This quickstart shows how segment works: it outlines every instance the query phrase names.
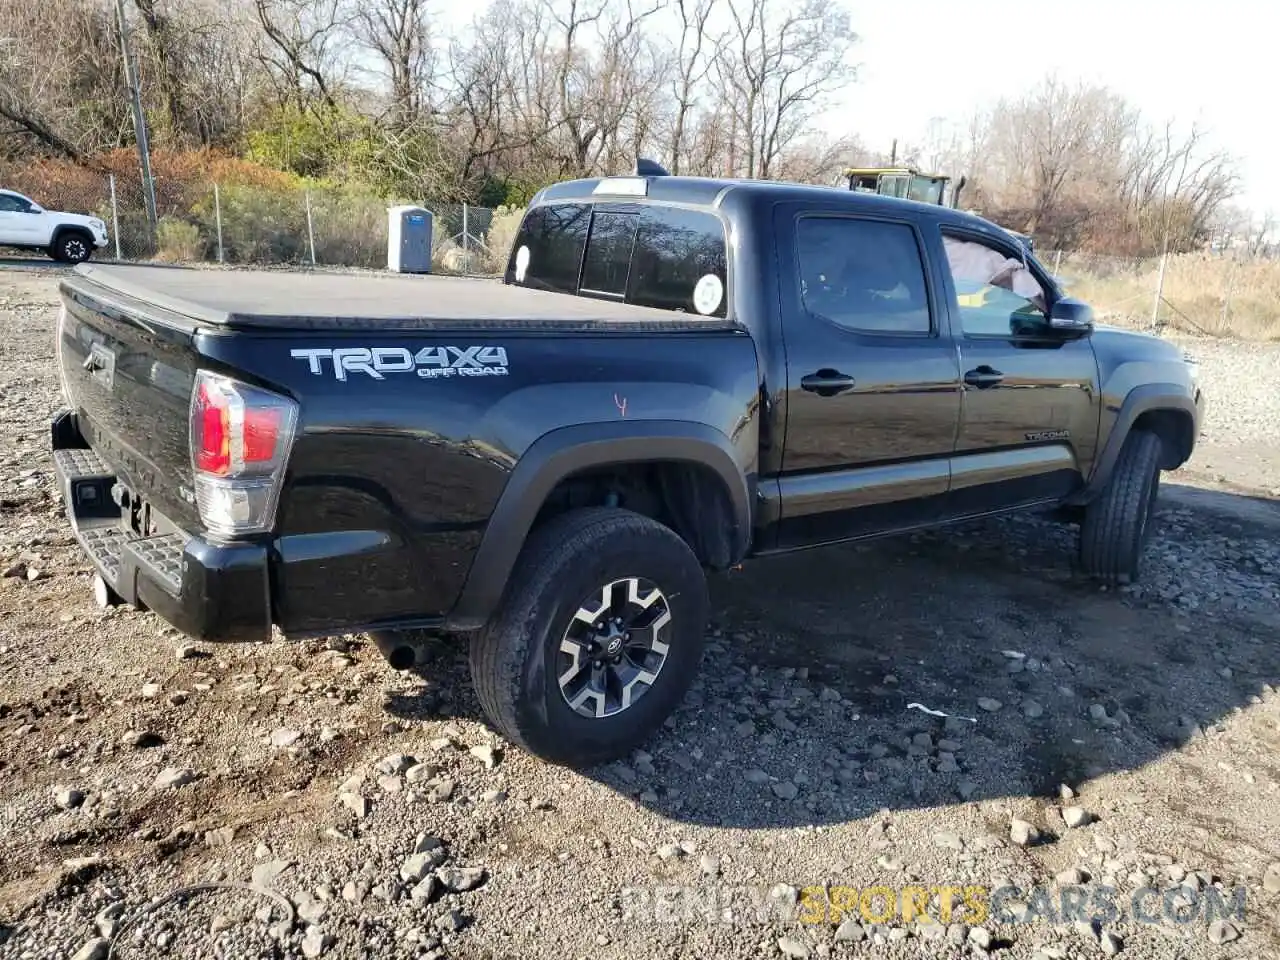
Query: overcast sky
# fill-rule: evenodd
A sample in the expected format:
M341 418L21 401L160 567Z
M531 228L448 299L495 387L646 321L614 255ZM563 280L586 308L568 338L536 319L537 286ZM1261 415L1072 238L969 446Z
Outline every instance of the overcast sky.
M919 139L932 117L959 120L1003 95L1015 95L1048 73L1103 84L1135 103L1153 121L1197 122L1210 131L1214 142L1239 157L1248 206L1280 212L1280 130L1274 96L1280 81L1280 6L1272 0L1079 0L1049 4L1039 0L921 0L904 4L847 0L860 41L854 55L860 66L859 82L849 89L842 118L871 148L887 151L893 138Z
M1185 128L1196 121L1211 133L1213 142L1237 156L1246 194L1240 199L1253 209L1280 212L1280 130L1274 96L1280 84L1280 5L1271 0L1077 0L1050 3L1040 0L845 0L860 40L853 53L860 75L830 119L836 133L855 133L872 150L887 152L893 139L919 142L933 117L958 122L1002 96L1015 96L1052 72L1067 81L1081 79L1108 86L1137 105L1152 122L1176 121ZM459 25L487 6L487 0L458 5L439 0L444 18Z

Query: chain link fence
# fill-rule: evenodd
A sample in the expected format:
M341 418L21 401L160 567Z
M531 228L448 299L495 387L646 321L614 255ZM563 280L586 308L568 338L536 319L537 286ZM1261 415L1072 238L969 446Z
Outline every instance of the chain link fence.
M124 260L269 266L306 266L386 269L389 207L406 201L357 190L315 186L284 189L274 186L156 181L157 224L152 231L140 176L89 176L34 198L48 208L96 214L108 225L109 245L99 256ZM1159 332L1166 329L1195 334L1280 341L1280 259L1232 251L1180 254L1148 258L1124 258L1045 249L1037 255L1068 291L1092 304L1100 321ZM420 204L433 213L433 270L444 273L492 276L502 274L523 210L428 202Z
M310 266L385 269L387 264L388 208L407 201L354 190L320 187L290 190L242 184L195 185L156 181L157 222L152 230L141 177L107 176L98 188L82 183L34 198L48 209L96 215L108 225L109 244L99 257L129 261L276 266ZM439 272L491 276L503 272L522 211L430 202L419 204L433 213L433 268Z
M1232 251L1176 254L1147 258L1123 258L1049 250L1037 254L1068 292L1090 303L1100 321L1159 332L1166 329L1208 336L1227 336L1258 340L1280 340L1280 259Z

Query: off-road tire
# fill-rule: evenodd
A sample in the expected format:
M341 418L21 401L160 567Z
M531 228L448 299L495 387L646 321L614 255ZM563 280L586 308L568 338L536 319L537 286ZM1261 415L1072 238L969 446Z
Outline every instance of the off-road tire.
M56 260L67 263L80 263L89 259L92 254L94 247L92 239L85 234L75 231L66 231L57 236L49 250L50 255Z
M1138 579L1143 549L1149 534L1158 494L1162 446L1159 437L1145 430L1134 430L1125 440L1112 474L1103 492L1085 507L1080 534L1080 563L1085 573L1105 584L1113 586L1131 583Z
M548 761L582 767L622 757L647 739L680 703L694 676L701 660L708 606L706 578L699 562L687 544L670 529L647 517L618 508L589 508L567 512L535 530L523 548L498 611L472 639L470 650L471 672L480 703L493 726L516 745ZM612 716L586 718L573 710L562 693L555 670L562 639L584 600L614 581L636 577L646 579L659 588L672 616L662 631L669 650L655 681L631 705Z

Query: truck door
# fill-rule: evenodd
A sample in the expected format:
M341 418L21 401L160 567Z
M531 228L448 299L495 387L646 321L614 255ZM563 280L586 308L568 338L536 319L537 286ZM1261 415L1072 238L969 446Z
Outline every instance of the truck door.
M943 263L953 329L958 342L963 384L961 424L952 465L951 514L960 516L1060 498L1078 488L1095 454L1099 416L1096 362L1090 339L1067 339L1050 329L1046 318L1053 287L1037 263L1018 248L1016 240L946 229L941 236Z
M779 254L781 314L787 362L786 431L778 491L780 515L778 547L786 548L880 533L934 520L941 514L949 487L949 463L959 419L960 383L956 353L924 255L924 239L917 224L904 220L807 211L788 204L775 211L775 237Z
M40 215L31 212L30 204L21 197L11 194L0 193L0 243L12 243L18 245L34 244L40 241L37 234L40 223Z

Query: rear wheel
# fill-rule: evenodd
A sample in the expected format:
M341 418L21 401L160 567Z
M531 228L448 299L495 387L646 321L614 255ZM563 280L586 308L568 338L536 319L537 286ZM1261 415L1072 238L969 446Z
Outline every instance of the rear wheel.
M73 232L67 232L58 236L50 250L51 254L54 258L63 262L74 263L79 263L89 259L93 249L92 243L89 238L82 234Z
M565 513L534 533L524 548L500 610L471 641L471 669L479 698L488 718L505 736L528 751L555 762L584 765L622 757L649 737L675 708L688 689L700 661L708 606L706 581L700 564L686 543L666 526L640 515L619 509L595 508Z
M1126 438L1113 472L1103 492L1085 508L1080 531L1080 560L1085 572L1107 585L1120 585L1136 581L1139 575L1142 552L1149 534L1158 494L1162 446L1159 437L1145 430L1135 430Z

